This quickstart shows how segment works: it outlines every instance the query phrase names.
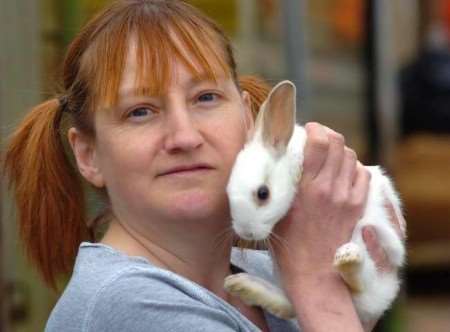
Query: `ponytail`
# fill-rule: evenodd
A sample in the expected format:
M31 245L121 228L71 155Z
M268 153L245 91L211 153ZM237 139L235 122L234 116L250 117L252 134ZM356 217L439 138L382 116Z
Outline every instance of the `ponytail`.
M62 107L57 99L53 99L37 106L28 114L13 134L5 152L4 171L8 179L9 188L13 191L18 213L20 235L25 247L25 251L30 260L36 265L45 282L55 290L57 278L60 274L67 274L71 272L79 245L84 239L88 240L92 238L85 221L85 204L81 181L78 174L67 158L59 129L62 115Z
M253 117L256 118L260 107L267 97L270 91L270 86L263 79L256 76L243 76L239 78L239 83L241 90L247 91L250 95L251 99L251 109Z

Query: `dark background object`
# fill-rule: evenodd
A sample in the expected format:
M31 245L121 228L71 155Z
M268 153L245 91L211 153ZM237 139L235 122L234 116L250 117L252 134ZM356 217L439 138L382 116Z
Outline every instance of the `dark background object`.
M450 133L450 51L444 47L437 49L426 49L422 50L417 59L403 70L400 77L402 106L401 113L401 129L404 136L419 132L428 132L436 134L443 133Z

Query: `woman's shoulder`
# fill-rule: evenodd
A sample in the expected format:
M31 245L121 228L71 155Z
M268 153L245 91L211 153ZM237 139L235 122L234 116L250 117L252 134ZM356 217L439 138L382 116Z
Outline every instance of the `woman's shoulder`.
M154 266L146 258L137 256L129 256L106 245L95 243L83 243L80 247L71 279L62 297L75 292L78 298L84 298L90 302L95 303L101 301L110 302L116 300L122 302L129 300L136 300L140 297L163 298L177 298L177 301L207 300L198 295L200 286L185 278L170 271Z
M84 243L80 248L72 277L64 292L53 311L48 322L46 331L72 330L81 331L121 331L125 330L146 331L150 325L157 330L178 330L175 325L180 324L189 327L190 322L202 323L209 328L230 331L238 329L239 323L230 313L228 308L213 294L200 286L172 272L152 266L145 258L127 256L107 246L96 244ZM178 322L174 321L173 317L178 317Z

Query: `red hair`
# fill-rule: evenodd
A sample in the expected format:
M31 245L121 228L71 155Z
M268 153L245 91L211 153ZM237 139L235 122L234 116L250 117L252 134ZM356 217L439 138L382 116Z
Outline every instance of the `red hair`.
M174 57L185 64L194 74L216 79L218 75L226 75L232 78L240 88L248 91L251 95L252 109L254 116L270 90L262 80L250 77L237 78L236 66L230 42L216 24L196 9L183 1L145 0L121 0L113 3L89 22L70 45L64 63L63 72L64 106L56 98L38 105L25 118L13 134L6 150L4 168L17 205L21 236L26 252L49 286L55 288L57 276L71 272L79 244L84 240L94 241L93 231L88 227L82 179L73 164L66 155L60 125L63 114L69 114L72 125L88 136L95 138L93 115L96 110L117 104L118 90L128 53L130 39L135 43L138 67L143 69L136 81L136 94L157 94L163 92L169 83L171 62Z

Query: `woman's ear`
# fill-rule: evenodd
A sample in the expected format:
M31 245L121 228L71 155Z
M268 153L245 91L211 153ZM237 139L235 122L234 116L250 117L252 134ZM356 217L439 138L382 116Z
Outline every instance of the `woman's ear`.
M244 90L242 93L242 99L244 104L245 112L244 117L244 121L247 133L247 139L248 139L253 136L254 128L254 119L252 111L251 102L251 97L249 93L249 92Z
M79 171L84 178L89 182L96 187L101 188L105 185L103 177L98 165L97 164L95 146L92 138L86 137L88 136L82 134L78 129L71 127L68 132L68 139L74 154L77 164Z

